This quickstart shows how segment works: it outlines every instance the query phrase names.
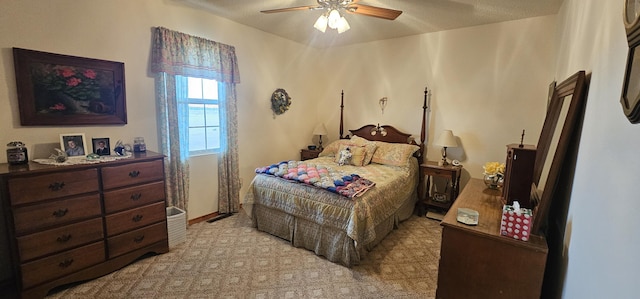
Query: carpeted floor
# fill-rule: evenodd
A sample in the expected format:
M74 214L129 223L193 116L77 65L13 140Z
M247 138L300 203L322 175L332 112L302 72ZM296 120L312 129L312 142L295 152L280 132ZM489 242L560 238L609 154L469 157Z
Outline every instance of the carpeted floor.
M416 216L404 222L369 253L361 264L350 269L330 262L304 249L295 248L283 240L251 228L249 218L242 212L231 217L211 223L203 222L190 226L187 231L187 241L176 246L169 253L148 257L110 274L84 283L58 290L46 298L435 298L441 234L441 228L438 221Z

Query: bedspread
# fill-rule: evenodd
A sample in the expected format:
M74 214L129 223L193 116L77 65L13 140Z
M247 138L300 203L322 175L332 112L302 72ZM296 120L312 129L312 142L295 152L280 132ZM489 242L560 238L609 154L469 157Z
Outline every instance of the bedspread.
M368 244L376 239L375 226L394 214L404 204L414 196L418 180L418 162L413 158L407 166L394 166L372 163L366 166L353 166L349 165L339 166L334 162L332 157L321 157L306 161L321 167L335 168L346 173L354 173L374 181L377 185L361 196L346 201L343 196L312 186L293 182L267 174L257 174L251 183L248 191L243 200L243 207L253 220L252 205L262 205L325 226L329 226L343 231L360 246Z

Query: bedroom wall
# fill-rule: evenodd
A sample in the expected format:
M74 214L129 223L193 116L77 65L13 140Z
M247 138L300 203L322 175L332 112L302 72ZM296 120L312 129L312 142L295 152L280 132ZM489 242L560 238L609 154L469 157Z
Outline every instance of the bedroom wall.
M464 166L463 183L471 177L482 177L482 166L489 161L506 161L506 144L519 143L523 128L526 130L525 143L536 144L544 121L548 86L553 80L554 47L553 34L556 22L555 15L420 35L331 49L321 52L322 57L332 63L325 63L325 72L332 75L328 80L324 104L320 110L320 119L328 119L331 140L337 139L339 115L339 90L345 89L345 131L369 123L391 124L419 138L425 86L431 90L427 140L427 159L436 161L441 159L441 148L432 145L444 129L451 129L458 140L460 147L447 149L449 159L459 159ZM383 115L377 100L388 96L388 102Z
M256 166L299 156L299 149L311 143L311 134L316 122L316 101L306 95L315 93L318 88L305 70L313 69L315 50L215 16L209 13L179 5L172 1L142 0L79 1L61 0L44 1L32 0L3 0L0 12L0 106L6 108L0 110L0 163L6 163L3 146L14 139L27 143L30 158L47 158L52 147L59 147L59 134L82 132L88 137L109 137L113 143L118 139L132 143L134 136L144 136L148 150L159 151L153 76L148 71L152 27L161 26L235 46L238 57L242 83L237 86L240 138L239 143L241 174L245 187L251 181ZM123 126L29 127L20 126L13 61L12 46L48 52L124 62L125 68L128 124ZM217 211L217 167L215 154L193 158L191 162L191 184L188 218L192 219ZM292 110L281 116L273 117L270 108L270 95L277 88L285 88L293 98ZM10 276L4 230L0 230L0 281Z
M563 274L562 298L638 298L637 279L640 275L640 259L636 256L640 249L640 236L637 232L640 222L636 212L640 209L638 175L640 164L637 153L640 146L640 124L629 124L623 113L619 101L621 93L628 49L623 22L623 1L575 0L565 0L558 16L558 24L554 40L558 46L555 73L556 78L564 78L581 69L592 73L590 87L568 211L567 224L565 231L562 260L566 263Z

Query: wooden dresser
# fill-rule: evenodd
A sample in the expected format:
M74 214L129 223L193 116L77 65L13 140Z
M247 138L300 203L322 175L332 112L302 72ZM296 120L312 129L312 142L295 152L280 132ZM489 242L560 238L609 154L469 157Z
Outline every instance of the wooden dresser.
M482 180L472 178L465 187L441 223L443 227L441 251L436 298L446 299L455 298L519 298L539 298L542 285L548 250L546 241L543 237L532 235L530 240L526 242L502 236L499 234L502 210L501 191L487 189ZM469 226L456 221L457 208L469 208L479 212L478 226Z
M164 178L164 155L147 151L146 153L135 153L133 157L105 163L65 166L42 165L32 162L26 165L0 164L0 193L7 223L13 266L17 289L23 298L42 298L54 287L74 282L95 278L121 268L149 252L162 253L168 252Z

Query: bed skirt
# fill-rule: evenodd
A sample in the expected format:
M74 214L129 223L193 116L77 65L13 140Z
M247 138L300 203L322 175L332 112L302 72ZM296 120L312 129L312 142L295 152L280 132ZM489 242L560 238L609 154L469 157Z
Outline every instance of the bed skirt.
M262 231L289 241L295 247L308 249L332 262L341 264L348 267L359 264L366 254L384 239L393 229L397 228L399 223L409 218L413 213L417 199L417 193L416 190L394 214L382 221L375 227L376 237L373 241L365 245L358 244L348 236L345 231L329 226L321 225L303 218L293 216L282 211L258 204L253 204L251 216L253 226Z

